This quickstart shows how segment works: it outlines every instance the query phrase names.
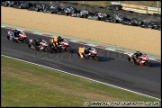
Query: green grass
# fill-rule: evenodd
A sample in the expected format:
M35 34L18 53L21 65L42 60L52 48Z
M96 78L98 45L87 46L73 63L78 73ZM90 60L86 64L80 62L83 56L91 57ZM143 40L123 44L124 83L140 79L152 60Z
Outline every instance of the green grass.
M2 69L1 76L1 103L2 107L9 107L13 106L18 107L27 106L25 107L36 106L41 106L39 107L46 106L54 106L58 107L69 106L75 107L73 106L84 106L84 102L90 102L97 101L108 102L119 101L117 102L124 101L134 101L155 102L159 102L159 106L161 106L161 101L146 97L135 94L121 90L116 89L102 84L96 83L91 81L61 73L48 69L34 65L20 61L8 58L1 56L1 65Z

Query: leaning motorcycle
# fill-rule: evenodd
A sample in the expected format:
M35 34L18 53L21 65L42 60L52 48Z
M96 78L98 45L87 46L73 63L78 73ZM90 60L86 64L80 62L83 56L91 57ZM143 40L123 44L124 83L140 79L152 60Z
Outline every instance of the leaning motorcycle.
M151 67L152 65L148 58L147 54L143 53L144 54L139 57L140 61L138 61L134 56L133 58L133 53L128 53L128 61L129 61L133 64L137 65L141 65L145 66L143 65Z
M70 52L72 52L70 45L69 47L69 42L65 39L64 38L60 44L59 46L58 44L56 49L53 44L54 43L50 43L48 46L48 51L46 51L52 53L55 52L59 52L59 53L63 51ZM51 39L50 40L51 42Z
M83 47L79 47L78 50L78 56L82 58L92 59L95 60L99 61L100 59L100 58L97 53L97 50L95 48L91 48L91 50L89 50L90 53L87 57L82 54L83 52Z
M40 41L40 46L37 46L34 40L33 39L29 39L28 47L34 50L42 51L47 52L48 50L48 44L44 39L41 43Z
M69 42L65 39L64 38L60 45L58 45L58 52L64 51L69 52L71 52L71 47L69 46Z
M7 39L17 43L21 42L24 43L28 44L29 41L25 33L21 31L19 34L19 38L14 36L14 32L9 30L7 33L9 33L7 35Z

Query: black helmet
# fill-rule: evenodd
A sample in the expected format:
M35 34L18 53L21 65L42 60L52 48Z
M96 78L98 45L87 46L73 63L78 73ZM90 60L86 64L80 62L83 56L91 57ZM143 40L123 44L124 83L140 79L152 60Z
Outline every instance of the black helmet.
M39 38L41 39L38 39L39 43L40 42L44 39Z
M62 39L61 36L58 36L58 40L61 40Z
M138 53L142 53L139 51L135 52Z
M85 49L86 53L88 50L88 48L86 46Z
M39 40L37 39L33 39L36 41L34 42L39 42Z
M93 48L90 46L88 46L87 49L90 50Z

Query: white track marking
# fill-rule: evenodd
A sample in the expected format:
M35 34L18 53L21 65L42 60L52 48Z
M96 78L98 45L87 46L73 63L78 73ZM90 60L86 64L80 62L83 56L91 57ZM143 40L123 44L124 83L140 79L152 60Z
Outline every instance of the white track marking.
M99 46L97 45L91 44L88 43L84 45L93 46L91 47Z
M79 42L76 40L71 40L71 42Z
M133 93L144 96L152 98L159 100L161 100L161 99L151 96L141 93L137 92L127 89L117 86L107 83L106 83L99 81L86 77L80 75L74 74L64 71L54 68L47 66L42 65L34 63L24 60L12 57L3 55L0 56L2 56L13 59L26 62L32 64L43 67L48 69L55 70L57 72L58 71L65 74L69 74L69 75L81 78L85 79L98 83L106 85L111 87L116 88L127 91Z
M105 48L106 50L115 51L115 49L109 48Z

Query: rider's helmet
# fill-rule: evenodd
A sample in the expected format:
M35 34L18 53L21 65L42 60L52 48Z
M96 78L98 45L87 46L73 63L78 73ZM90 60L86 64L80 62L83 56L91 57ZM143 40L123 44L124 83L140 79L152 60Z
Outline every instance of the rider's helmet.
M40 42L42 42L44 40L40 38L40 39L37 40Z
M138 53L142 53L139 51L135 52Z
M58 41L61 41L62 37L61 39L61 36L58 36Z
M87 47L85 47L85 53L87 53L89 51Z
M90 46L88 46L87 49L90 50L93 48Z
M138 51L137 50L136 54L142 55L142 52Z
M39 43L39 40L38 39L34 39L35 43Z
M16 33L17 35L18 30L16 29L15 28L14 33Z
M142 56L144 54L142 52L138 51L136 53L137 56Z

